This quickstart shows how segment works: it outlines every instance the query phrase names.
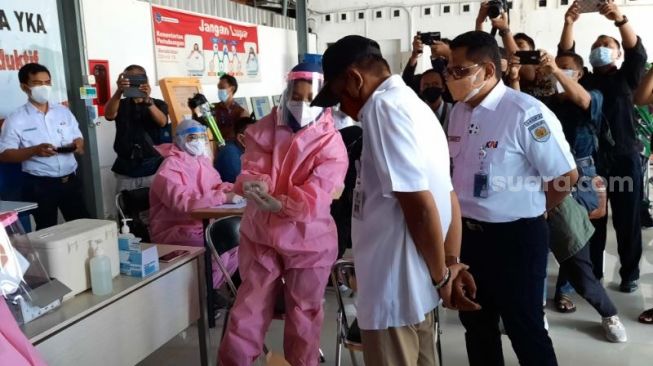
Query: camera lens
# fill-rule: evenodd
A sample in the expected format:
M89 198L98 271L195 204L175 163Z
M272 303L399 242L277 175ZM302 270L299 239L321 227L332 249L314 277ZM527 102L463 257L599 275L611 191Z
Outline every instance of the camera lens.
M499 17L501 13L501 9L499 5L495 4L493 4L489 7L488 12L488 16L492 19Z

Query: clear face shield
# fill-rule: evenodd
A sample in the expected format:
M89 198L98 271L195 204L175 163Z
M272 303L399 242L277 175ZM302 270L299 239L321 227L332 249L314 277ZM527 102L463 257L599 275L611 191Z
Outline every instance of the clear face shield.
M317 96L323 85L323 74L315 72L305 72L291 72L288 76L287 88L282 95L277 112L277 119L280 124L286 124L295 132L300 130L317 122L321 117L324 111L323 107L311 107L310 105L314 97Z
M183 126L187 128L177 129L175 141L176 145L181 149L193 156L210 156L210 149L208 143L209 142L205 126L198 125Z

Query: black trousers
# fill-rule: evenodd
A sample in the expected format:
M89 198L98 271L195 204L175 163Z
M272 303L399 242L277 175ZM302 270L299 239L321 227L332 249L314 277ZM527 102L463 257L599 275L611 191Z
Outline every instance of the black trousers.
M498 324L501 317L506 331L521 365L528 366L550 366L558 364L551 340L544 326L542 298L549 246L549 229L543 217L529 219L523 219L511 223L491 224L463 218L463 228L461 260L468 265L478 287L477 300L483 309L472 312L460 312L459 316L466 330L466 344L470 366L504 366L500 332Z
M81 180L74 174L59 178L39 177L27 174L26 176L23 196L28 201L38 203L38 208L33 213L37 230L57 225L58 209L61 210L63 216L66 221L90 217L85 205Z
M642 243L640 213L643 185L643 178L641 170L641 161L639 154L635 153L630 155L616 156L611 168L606 177L608 181L608 198L611 204L613 225L615 230L621 267L620 276L622 281L633 281L639 279L639 264L642 254ZM607 214L604 218L592 221L596 230L590 241L590 253L595 275L597 279L603 278L603 256L606 245L607 227Z
M570 258L561 263L556 288L556 296L566 293L561 290L565 284L569 283L578 293L581 296L593 306L602 317L609 317L617 315L618 311L606 292L599 280L595 277L590 256L590 246L586 245L583 249Z

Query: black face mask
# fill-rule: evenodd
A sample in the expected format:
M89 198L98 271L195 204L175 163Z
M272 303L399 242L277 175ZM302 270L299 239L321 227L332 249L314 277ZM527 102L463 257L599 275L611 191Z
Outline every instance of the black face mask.
M430 87L425 89L422 91L422 99L431 104L435 102L441 97L443 93L443 89L442 88L434 87Z

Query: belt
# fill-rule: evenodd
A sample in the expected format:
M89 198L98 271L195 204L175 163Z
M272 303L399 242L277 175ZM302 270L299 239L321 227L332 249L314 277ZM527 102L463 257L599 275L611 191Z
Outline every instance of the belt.
M75 173L73 173L60 177L54 177L38 176L27 173L27 175L30 179L42 181L57 182L63 183L64 184L69 182L71 178L75 177Z
M496 229L505 229L511 226L530 222L542 219L544 215L541 215L536 217L530 218L524 218L514 221L510 222L498 223L494 223L484 222L468 218L462 218L463 223L468 230L472 231L483 232L487 230Z
M577 167L581 168L594 166L595 164L593 159L590 155L589 157L581 158L575 160Z

